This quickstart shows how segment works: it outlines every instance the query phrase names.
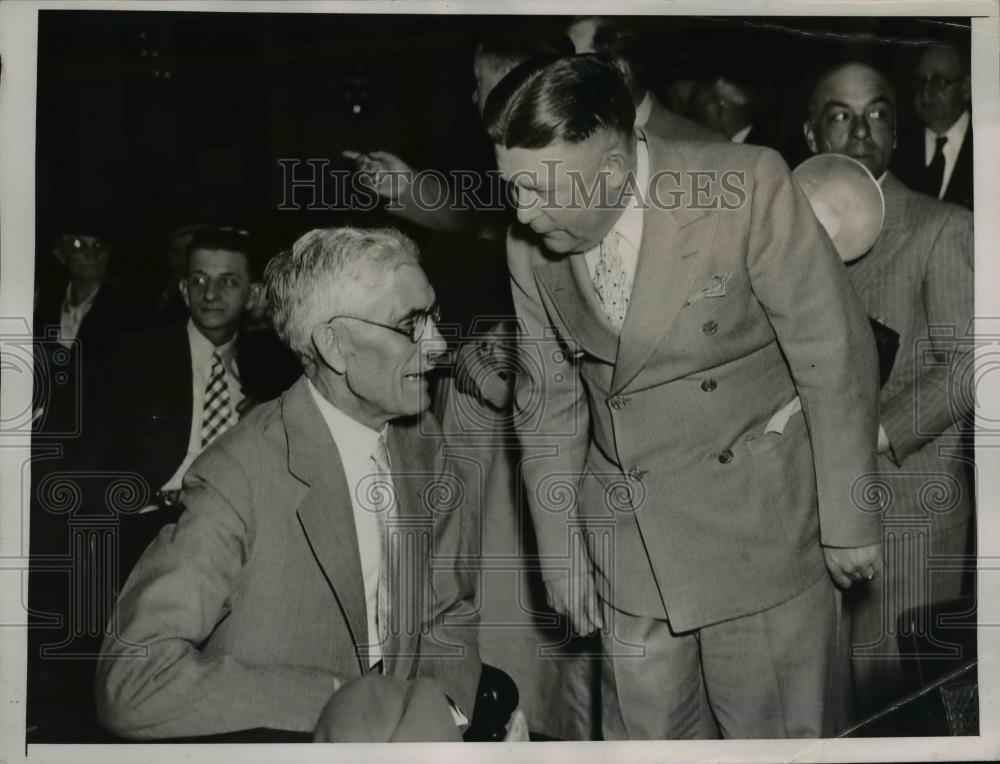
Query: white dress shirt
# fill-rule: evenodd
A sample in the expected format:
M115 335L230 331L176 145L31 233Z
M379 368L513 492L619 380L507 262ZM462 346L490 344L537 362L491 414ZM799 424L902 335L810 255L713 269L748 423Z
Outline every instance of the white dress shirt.
M100 286L88 297L80 303L74 305L71 300L72 284L68 284L61 308L60 321L60 328L58 343L67 348L71 346L78 334L82 321L92 307L100 290Z
M379 632L376 619L380 561L379 523L376 513L359 504L356 487L370 479L374 472L372 458L380 433L349 417L327 401L310 380L309 389L327 425L339 453L349 490L356 530L365 596L367 629L370 643L369 648L370 666L383 659L378 637Z
M186 456L172 477L162 486L162 490L177 490L181 488L182 478L191 464L201 452L203 411L206 388L211 374L213 351L218 350L222 358L225 369L230 404L234 409L244 398L235 356L236 337L217 348L196 327L190 318L187 324L187 331L192 363L192 415L188 445Z
M745 142L745 140L751 131L753 126L752 124L749 124L743 128L736 133L731 137L731 142L741 144Z
M652 96L650 91L646 91L643 99L636 108L635 121L634 123L635 127L644 127L650 117L652 106Z
M332 436L340 457L349 490L355 524L365 597L367 630L369 635L369 665L373 666L383 658L378 637L379 631L377 622L379 573L381 560L380 529L376 513L359 504L356 487L371 479L375 469L372 459L379 437L386 437L388 424L379 433L343 413L321 395L310 379L309 389ZM448 697L450 711L457 727L468 724L468 720ZM381 475L381 479L391 479L391 475Z
M645 140L637 139L636 144L637 166L635 187L639 190L641 197L631 196L627 206L603 240L608 241L616 232L622 239L619 247L624 269L629 281L633 286L643 231L643 200L648 192L649 174L649 162L647 146ZM584 253L591 279L595 279L602 245L599 243Z
M943 135L947 140L942 149L944 160L944 169L941 186L938 193L938 198L941 199L945 193L956 164L958 155L964 142L971 120L969 111L965 111ZM929 166L933 158L938 135L929 128L925 128L925 167Z

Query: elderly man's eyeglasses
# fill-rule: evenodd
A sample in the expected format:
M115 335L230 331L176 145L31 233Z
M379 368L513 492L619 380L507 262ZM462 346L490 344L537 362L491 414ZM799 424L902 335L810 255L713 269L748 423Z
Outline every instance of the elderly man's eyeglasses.
M389 330L406 337L413 343L417 343L423 336L429 325L439 323L441 319L441 308L436 304L429 310L416 312L401 325L394 325L381 323L355 316L347 315L334 315L325 323L329 323L337 319L348 319Z
M963 80L964 76L952 78L947 78L942 75L935 75L930 77L915 79L913 82L914 91L920 92L925 88L935 92L940 92L957 83Z

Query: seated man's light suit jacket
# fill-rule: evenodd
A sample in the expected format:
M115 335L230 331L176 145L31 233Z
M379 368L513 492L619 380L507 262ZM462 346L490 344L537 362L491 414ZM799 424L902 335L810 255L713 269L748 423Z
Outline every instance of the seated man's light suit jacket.
M566 574L569 530L583 522L602 597L616 608L635 615L669 619L674 631L684 631L763 610L793 597L826 573L821 545L863 546L880 540L877 498L865 493L864 477L875 473L878 379L875 349L867 319L838 256L779 155L769 149L732 144L665 143L648 136L650 188L630 306L620 336L604 316L583 255L556 257L541 250L528 231L514 227L508 235L508 259L522 335L523 372L518 375L516 423L524 451L523 474L547 579ZM764 432L769 419L799 395L802 406L780 433ZM692 170L715 173L710 194L694 194Z
M197 459L183 480L185 509L177 524L165 527L143 555L123 590L96 675L99 718L112 732L134 738L185 737L264 727L296 731L312 730L336 683L366 674L369 664L365 597L352 505L338 451L304 377L278 399L259 406ZM462 493L446 482L440 442L431 416L389 425L388 442L403 544L419 551L402 571L397 646L386 650L386 673L399 677L430 676L470 719L479 675L476 615L449 565L458 549L462 511L452 501Z

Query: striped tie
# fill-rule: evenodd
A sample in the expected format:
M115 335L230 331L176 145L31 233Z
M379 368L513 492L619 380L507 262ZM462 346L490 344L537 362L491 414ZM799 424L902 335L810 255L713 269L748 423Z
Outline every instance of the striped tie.
M203 450L209 445L220 435L236 423L235 411L231 407L225 367L219 351L213 351L211 372L206 388L201 429L202 437L201 443Z

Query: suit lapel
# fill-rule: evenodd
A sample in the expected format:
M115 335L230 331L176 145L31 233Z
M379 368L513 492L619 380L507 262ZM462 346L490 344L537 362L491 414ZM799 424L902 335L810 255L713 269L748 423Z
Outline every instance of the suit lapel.
M332 589L357 646L368 645L366 603L356 529L350 495L340 456L322 415L312 398L306 378L302 376L282 399L282 416L288 440L289 471L309 487L296 512L308 542ZM360 648L358 657L363 673L367 668L367 659Z
M621 390L633 380L667 333L684 305L694 280L709 249L718 223L718 215L710 214L711 210L700 210L682 206L672 210L661 210L651 205L644 212L642 238L629 308L622 329L617 360L611 386L612 395ZM677 170L684 178L684 166L681 156L654 139L648 139L651 178L661 169ZM663 198L661 189L657 196Z
M577 341L586 352L610 364L615 362L618 345L618 336L605 317L588 271L584 255L573 255L534 267L537 282L545 292L567 329L571 338Z
M425 462L423 449L434 448L431 442L413 443L406 428L390 424L387 436L398 515L402 522L399 537L401 544L399 559L411 565L401 569L394 588L395 604L399 630L393 637L396 641L388 646L384 653L385 669L399 676L408 676L419 647L417 640L430 604L426 598L430 596L430 556L433 550L433 518L426 503L430 497L425 495L425 488L431 485L429 478L434 475L434 467Z
M193 413L193 364L186 323L165 330L161 339L149 343L149 350L154 360L152 369L162 368L162 373L157 374L154 383L160 385L160 400L165 401L163 409L167 414L169 424L165 431L167 437L161 443L164 469L169 471L162 480L167 480L184 460L190 438Z

